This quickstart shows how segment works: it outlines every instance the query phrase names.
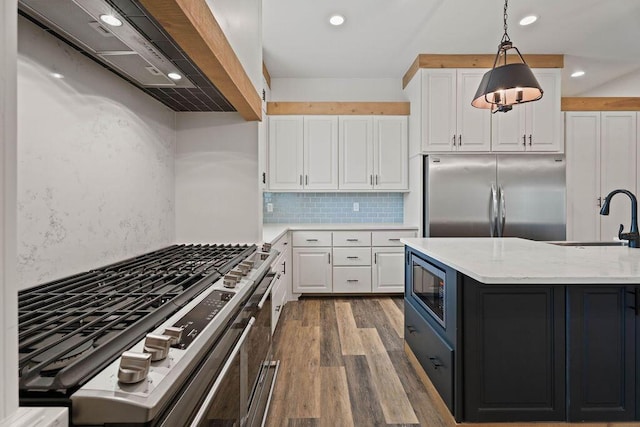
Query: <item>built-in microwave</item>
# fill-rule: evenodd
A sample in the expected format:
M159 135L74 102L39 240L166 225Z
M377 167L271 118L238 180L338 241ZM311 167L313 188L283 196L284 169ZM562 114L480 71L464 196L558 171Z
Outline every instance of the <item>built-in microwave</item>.
M411 271L409 275L409 289L407 289L412 299L425 309L430 316L443 327L446 327L446 299L447 295L446 276L446 272L438 267L416 256L411 256L409 260Z

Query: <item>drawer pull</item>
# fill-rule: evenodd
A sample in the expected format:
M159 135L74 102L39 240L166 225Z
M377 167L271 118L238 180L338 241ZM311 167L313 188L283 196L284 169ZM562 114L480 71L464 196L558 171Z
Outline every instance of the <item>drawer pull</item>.
M350 259L359 259L359 257L357 256L348 256L345 258Z
M346 241L351 242L358 242L359 240L360 239L356 239L350 238L352 239L346 239Z
M281 306L279 305L275 307L275 312L279 312L281 308Z
M348 283L352 283L359 282L359 280L355 279L348 279L347 281Z
M306 239L307 242L316 242L319 240L317 239Z
M444 366L442 365L437 357L430 357L429 359L433 365L436 370L440 367Z
M408 332L411 334L413 334L417 332L417 330L412 326L408 325L407 328Z
M392 241L400 241L400 238L390 238L387 240Z

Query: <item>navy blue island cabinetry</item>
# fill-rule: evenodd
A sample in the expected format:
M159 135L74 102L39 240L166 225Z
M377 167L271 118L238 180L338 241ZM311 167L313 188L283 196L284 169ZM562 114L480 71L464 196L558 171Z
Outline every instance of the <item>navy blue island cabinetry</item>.
M543 276L538 284L529 278L515 282L483 283L444 262L408 246L405 252L405 341L457 422L626 421L640 420L640 379L636 378L640 361L640 279L636 284L568 283Z

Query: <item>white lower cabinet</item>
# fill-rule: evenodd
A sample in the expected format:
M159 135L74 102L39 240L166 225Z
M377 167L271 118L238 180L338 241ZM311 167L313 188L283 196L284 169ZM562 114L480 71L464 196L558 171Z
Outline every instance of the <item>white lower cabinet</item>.
M371 266L361 266L359 267L333 267L333 293L371 293Z
M332 271L331 248L325 247L293 247L293 293L331 293L333 289L332 282Z
M372 268L372 291L375 293L391 293L404 292L404 247L374 247L372 251L374 262Z

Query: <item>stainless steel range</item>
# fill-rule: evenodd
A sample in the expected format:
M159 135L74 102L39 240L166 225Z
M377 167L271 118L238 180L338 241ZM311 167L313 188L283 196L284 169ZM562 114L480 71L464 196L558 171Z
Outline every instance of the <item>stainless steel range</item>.
M270 291L275 275L270 267L278 253L246 245L176 245L24 291L19 294L19 356L21 405L71 406L71 425L142 426L259 425L263 422L278 364L270 360L271 316Z

